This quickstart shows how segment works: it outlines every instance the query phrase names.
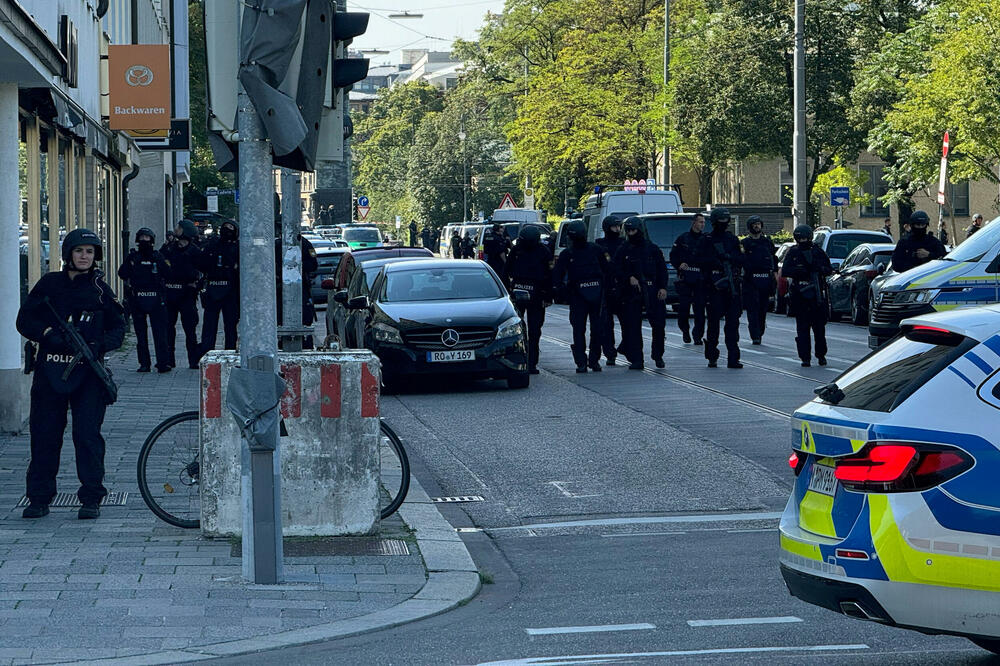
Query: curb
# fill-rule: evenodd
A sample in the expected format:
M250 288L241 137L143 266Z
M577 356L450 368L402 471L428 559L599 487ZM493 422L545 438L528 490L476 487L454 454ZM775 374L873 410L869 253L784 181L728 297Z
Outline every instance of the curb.
M72 663L108 666L149 666L200 661L222 657L253 653L354 636L395 627L446 612L467 602L477 594L481 587L478 570L464 543L454 529L444 518L416 479L411 474L411 486L399 513L405 523L415 531L416 540L428 573L427 583L413 597L393 607L358 617L253 638L194 646L184 649L155 652L132 656L80 661Z

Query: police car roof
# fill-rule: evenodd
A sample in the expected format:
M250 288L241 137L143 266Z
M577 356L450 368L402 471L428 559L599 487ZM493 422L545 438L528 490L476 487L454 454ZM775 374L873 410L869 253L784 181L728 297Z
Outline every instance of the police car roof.
M946 330L981 342L1000 332L1000 304L993 304L972 308L967 308L928 314L903 320L900 326L930 326Z

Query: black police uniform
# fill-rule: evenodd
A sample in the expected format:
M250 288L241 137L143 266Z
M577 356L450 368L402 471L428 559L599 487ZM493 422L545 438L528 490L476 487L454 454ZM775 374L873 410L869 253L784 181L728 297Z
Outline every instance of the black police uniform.
M201 274L197 267L201 261L201 251L190 238L186 238L188 244L184 245L177 239L165 247L163 253L169 265L165 294L168 362L171 366L176 367L176 325L179 317L184 333L189 368L197 368L200 354L197 328L199 321L197 298Z
M606 253L598 245L584 241L580 242L574 241L559 254L553 273L553 283L556 291L564 293L569 305L569 317L573 332L572 352L578 371L585 371L588 365L597 372L600 368L601 343L603 339L601 320L601 306L604 296L604 288L608 281L610 260ZM590 324L590 336L589 357L587 352L586 329L588 317Z
M618 317L619 324L624 331L620 296L614 280L609 280L606 290L601 312L602 328L604 333L603 340L603 352L608 364L613 366L617 357L617 349L615 340L614 317ZM609 257L614 258L617 252L624 242L621 233L615 234L605 229L603 238L596 239L596 244L603 249ZM617 226L621 224L616 221Z
M431 248L432 232L428 226L424 226L420 234L423 247L427 248Z
M417 225L415 221L411 221L408 226L409 236L409 243L410 247L416 247L417 243L418 235L418 229Z
M505 264L505 279L512 289L521 289L527 291L531 296L529 303L523 306L518 306L519 313L526 324L528 340L528 362L530 371L535 373L539 357L539 340L545 317L545 302L551 302L552 276L552 256L547 247L536 240L532 241L521 237L518 243L511 251Z
M804 365L810 363L810 331L815 339L815 356L824 365L827 348L825 329L828 313L828 297L825 278L832 273L832 267L828 256L821 248L810 242L805 245L797 244L791 248L785 256L782 268L782 275L788 278L790 287L790 301L796 318L796 343L799 356Z
M752 340L757 343L763 338L770 299L775 290L776 284L774 276L777 269L774 244L769 237L763 235L757 239L747 235L741 242L744 255L743 301L747 312L749 333Z
M166 282L169 275L169 266L164 256L149 243L136 250L132 250L119 268L118 275L127 285L129 305L136 338L139 371L149 371L151 363L149 347L149 331L146 324L151 329L156 360L156 368L161 372L168 372L172 367L167 340L168 317L165 301Z
M643 367L642 313L644 308L652 330L652 341L651 356L661 368L664 350L666 315L665 301L658 298L658 291L666 289L668 280L665 260L659 247L645 239L641 230L634 236L628 237L613 257L613 265L622 311L621 315L623 347L626 356L633 367ZM631 278L635 278L639 283L638 289L631 284Z
M239 256L238 237L221 228L219 236L211 239L206 245L203 251L200 268L205 280L204 291L202 295L203 321L200 351L202 355L215 348L220 313L224 324L224 348L232 350L236 349L237 337L237 329L240 313Z
M483 249L483 257L486 262L499 276L503 276L505 272L504 264L506 264L507 254L511 246L510 240L504 232L502 228L499 232L491 228L487 228L484 234Z
M72 411L72 437L74 445L77 473L81 485L77 495L83 505L98 505L107 492L103 484L105 443L101 433L107 402L103 385L86 361L74 364L74 352L58 330L54 316L43 299L48 298L61 318L71 321L98 359L122 345L126 325L122 309L100 271L94 269L70 279L68 270L46 274L36 283L18 313L15 327L24 337L39 344L32 385L29 422L30 436L30 458L26 479L26 495L31 505L48 506L56 495L56 482L64 433L67 423L67 409Z
M738 238L728 231L714 229L700 240L696 252L698 264L706 278L707 306L707 329L705 341L705 357L713 366L720 356L719 345L720 323L725 318L724 335L727 350L727 364L731 367L739 366L740 357L739 340L739 326L742 309L740 294L740 271L743 259ZM725 267L728 262L732 276L733 284L727 279Z
M696 345L702 344L705 328L706 306L706 283L697 259L698 244L706 234L689 230L679 235L670 251L669 260L678 272L675 287L678 297L677 311L678 315L678 326L687 342L692 337ZM689 328L693 311L693 329ZM687 264L686 270L681 268L681 264Z
M941 241L930 234L925 229L922 233L918 231L921 227L912 227L909 235L899 240L893 252L892 259L892 266L895 271L901 273L928 262L943 257L946 251ZM929 256L922 259L916 256L916 251L923 248L929 252Z
M462 258L475 259L475 245L468 231L461 241L461 254Z
M462 239L456 231L452 236L449 244L452 258L458 259L462 258Z

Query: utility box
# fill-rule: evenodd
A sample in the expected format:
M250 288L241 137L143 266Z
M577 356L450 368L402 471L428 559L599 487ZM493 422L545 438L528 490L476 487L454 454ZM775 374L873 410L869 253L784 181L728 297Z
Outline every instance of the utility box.
M287 436L280 437L281 495L281 521L284 536L327 536L368 534L378 531L380 478L379 447L380 428L379 409L380 361L372 352L362 350L338 352L279 352L278 361L286 388L279 404ZM201 532L210 538L242 535L243 488L249 481L249 472L244 470L245 445L235 419L225 404L230 371L239 365L239 355L231 351L212 351L200 363L201 381L200 426L201 446Z

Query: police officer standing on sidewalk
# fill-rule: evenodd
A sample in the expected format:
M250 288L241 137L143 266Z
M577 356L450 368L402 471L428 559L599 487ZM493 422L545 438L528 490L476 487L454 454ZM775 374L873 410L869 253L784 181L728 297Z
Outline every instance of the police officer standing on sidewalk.
M162 254L154 249L155 233L147 228L140 228L135 235L137 249L132 250L118 269L118 276L125 282L136 339L139 373L151 372L151 361L149 349L149 334L147 324L151 328L158 373L168 373L173 366L170 362L167 341L167 313L165 301L165 284L169 275L169 265Z
M589 366L594 372L601 372L600 359L603 336L601 328L601 306L604 296L604 288L608 281L610 262L608 255L596 244L588 242L586 228L581 220L572 220L567 223L566 234L570 241L568 246L560 253L553 272L554 289L564 294L569 304L569 317L573 332L574 341L572 348L577 373L586 373ZM588 318L590 323L590 345L588 354L586 331Z
M765 328L770 299L776 288L777 261L772 240L762 233L763 221L758 215L752 215L747 219L748 236L742 239L741 243L744 255L744 268L743 298L747 313L749 333L753 344L760 346Z
M491 228L485 231L483 245L483 257L487 264L501 277L505 274L505 264L507 259L507 255L511 247L510 239L505 235L501 222L494 222Z
M527 305L517 305L520 316L525 320L527 331L529 373L538 375L539 341L545 317L545 310L551 302L552 274L552 256L547 247L541 243L541 232L537 226L526 225L519 235L518 242L511 251L505 264L506 274L503 276L512 289L519 289L529 292L531 299Z
M235 222L228 220L222 224L218 236L210 240L203 251L200 267L206 282L202 296L203 316L202 334L199 358L215 347L219 316L222 315L224 326L224 349L235 350L237 341L237 328L240 312L239 260L238 228Z
M620 326L622 321L621 303L615 280L609 280L602 305L602 312L601 317L604 334L603 341L603 350L607 366L615 366L617 355L614 326L614 317L618 316ZM597 245L603 249L607 255L613 259L624 242L621 236L621 222L613 216L606 216L602 222L604 237L595 241Z
M930 220L926 212L917 210L912 213L909 220L910 232L906 237L900 239L896 245L892 257L892 266L895 271L901 273L928 262L942 257L947 253L941 241L928 232Z
M185 219L180 222L175 234L175 240L164 247L162 252L169 264L169 271L166 283L166 321L168 364L172 367L176 367L175 345L176 341L176 325L179 317L184 333L189 369L197 369L200 354L197 329L199 318L197 307L198 284L201 275L198 269L201 259L201 250L195 245L198 235L195 225L190 221Z
M667 284L667 266L660 248L645 238L640 219L632 215L624 221L626 241L615 255L613 265L622 306L623 348L630 363L630 369L640 370L644 368L642 330L642 314L644 306L652 331L652 341L651 356L657 368L665 368L663 358L665 337Z
M710 216L712 231L700 240L697 250L697 261L707 281L707 332L704 352L710 368L716 368L719 355L719 337L721 320L725 319L724 332L727 351L727 368L741 369L739 344L739 326L742 310L740 292L740 272L743 262L743 258L739 241L728 229L731 219L728 209L720 207L712 210Z
M826 366L827 343L825 333L828 311L828 297L826 277L833 272L829 258L824 251L813 243L813 229L807 225L798 225L793 232L795 244L786 254L781 271L790 281L790 297L796 321L796 344L802 367L811 367L810 331L815 339L815 352L819 365Z
M682 333L684 342L689 344L693 341L695 345L702 345L706 312L706 291L705 280L697 261L697 248L702 238L705 224L704 216L700 213L696 213L689 231L682 233L676 240L670 251L670 263L676 268L678 275L676 286L678 297L678 325ZM689 330L690 314L693 307L694 330Z
M78 512L79 519L94 519L100 516L99 504L108 493L103 485L105 442L100 432L107 404L112 400L92 366L80 360L77 352L61 329L60 320L75 328L100 363L104 354L122 346L126 326L122 309L94 263L103 257L101 240L88 229L75 229L67 234L62 244L63 271L44 274L33 288L17 314L16 328L25 338L39 344L32 386L29 422L30 436L30 458L26 478L26 494L29 504L22 513L23 518L41 518L49 513L49 506L56 494L56 483L68 409L72 411L73 423L72 434L78 475L81 485L77 495L82 505Z

